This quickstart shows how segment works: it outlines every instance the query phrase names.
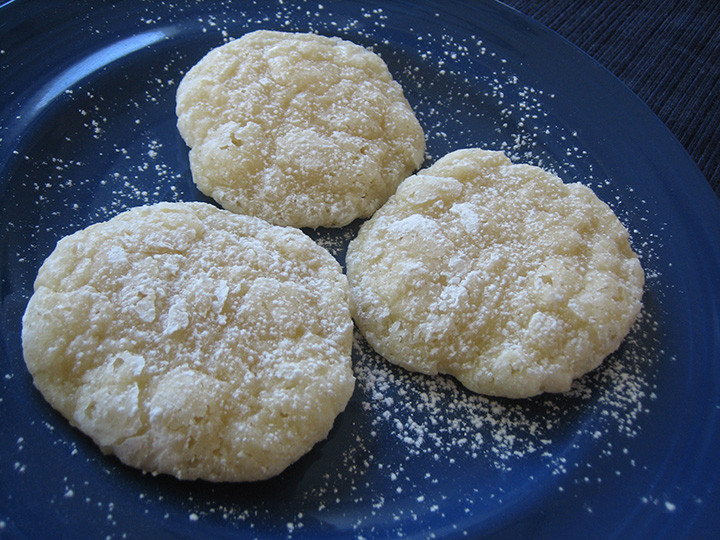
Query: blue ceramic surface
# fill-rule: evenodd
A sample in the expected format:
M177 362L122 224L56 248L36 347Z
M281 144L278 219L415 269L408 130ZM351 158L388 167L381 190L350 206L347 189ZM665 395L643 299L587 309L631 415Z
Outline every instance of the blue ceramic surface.
M401 536L451 538L708 538L720 535L720 313L720 204L694 164L661 122L613 76L563 39L506 6L488 0L468 3L394 2L59 2L15 0L0 7L0 251L2 310L0 379L0 538L384 538ZM191 182L186 148L175 127L174 95L181 76L213 46L260 28L315 32L343 37L372 48L384 58L417 113L428 139L428 163L452 150L475 145L504 150L515 159L549 167L568 181L585 182L614 209L628 228L647 274L644 314L622 347L568 394L515 401L474 396L450 379L412 375L377 358L358 335L353 357L358 383L354 396L327 439L274 480L247 484L212 484L145 475L100 452L92 442L47 405L35 388L22 360L20 322L39 266L60 237L133 206L165 200L205 200ZM306 231L341 260L359 222L339 230Z

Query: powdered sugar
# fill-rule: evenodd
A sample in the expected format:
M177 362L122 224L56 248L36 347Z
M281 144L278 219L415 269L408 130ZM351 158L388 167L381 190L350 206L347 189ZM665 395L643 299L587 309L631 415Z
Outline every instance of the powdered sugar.
M16 292L2 306L18 322L38 265L59 237L133 206L159 201L201 199L190 182L186 151L174 127L174 92L183 73L210 47L258 28L311 31L348 38L379 53L402 85L427 134L429 162L459 147L480 146L506 151L514 160L533 163L557 172L565 181L581 180L591 185L629 226L634 246L641 254L652 302L623 346L598 369L576 383L570 393L517 402L474 395L448 377L429 378L393 367L370 350L362 338L356 335L353 360L358 381L356 393L328 439L280 478L262 484L215 486L177 483L162 477L142 477L101 454L40 405L21 366L20 352L14 347L14 364L4 364L2 405L14 405L19 382L35 416L21 425L13 441L23 439L8 455L8 482L28 485L28 478L45 476L43 501L62 513L78 504L109 537L129 537L135 523L189 527L201 537L202 527L218 527L250 536L301 536L341 529L357 537L424 535L438 522L457 535L473 524L472 516L512 509L527 492L540 496L569 495L558 504L572 503L598 491L598 486L626 480L646 466L638 452L649 412L659 397L654 378L663 362L673 362L661 345L664 331L657 303L663 301L665 261L659 248L666 238L661 226L647 236L643 223L656 223L655 204L594 171L599 168L586 151L582 133L556 121L557 96L534 86L531 76L517 73L519 63L495 39L462 31L451 34L434 13L422 14L435 26L414 25L393 10L358 5L351 15L332 3L282 2L243 5L218 2L199 12L181 2L136 5L143 31L157 29L165 38L98 73L92 73L54 99L63 120L40 133L41 146L24 139L12 155L13 183L3 194L3 227L8 238L30 238L30 244L12 241L7 250L9 288ZM335 231L306 231L341 261L360 223ZM639 493L650 507L681 509L678 498ZM47 454L57 454L58 475L42 469ZM88 36L110 35L106 26L87 24ZM9 124L0 128L0 142L10 143ZM29 453L31 447L43 448L43 461ZM0 532L11 521L0 515ZM178 39L179 27L190 37Z

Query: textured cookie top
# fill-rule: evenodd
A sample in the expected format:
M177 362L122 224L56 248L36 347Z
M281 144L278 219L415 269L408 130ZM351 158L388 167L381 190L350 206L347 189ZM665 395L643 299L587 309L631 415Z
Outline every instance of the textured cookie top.
M190 162L193 178L199 189L227 209L264 218L272 223L299 227L343 226L357 217L368 217L393 193L399 183L422 163L425 147L424 134L399 85L392 78L383 59L362 47L338 38L270 31L255 31L211 51L186 73L177 90L178 129L190 148Z
M327 436L337 414L343 410L355 386L350 359L352 328L347 299L347 281L335 259L298 230L274 226L255 218L233 214L203 203L163 203L131 210L62 239L40 269L23 321L24 358L37 386L48 401L107 452L115 453L125 463L153 473L168 473L183 479L201 478L216 481L258 480L277 474Z
M475 392L510 397L525 397L544 392L568 391L573 379L593 369L622 343L641 307L644 272L628 241L628 233L611 210L584 184L566 184L549 172L533 166L512 164L503 153L474 149L455 151L401 184L394 196L364 225L347 250L347 267L353 316L370 344L385 358L408 369L429 374L449 373Z

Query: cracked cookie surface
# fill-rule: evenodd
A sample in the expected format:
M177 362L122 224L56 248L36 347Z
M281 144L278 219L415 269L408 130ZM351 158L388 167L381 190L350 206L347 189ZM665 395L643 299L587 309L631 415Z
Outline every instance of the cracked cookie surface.
M364 225L349 246L346 259L353 317L372 347L386 359L415 372L451 374L474 392L515 398L570 390L573 379L597 367L607 355L616 350L630 329L641 308L644 274L637 256L630 247L628 232L609 207L583 184L565 184L556 176L533 165L513 164L503 153L474 149L456 150L402 183L393 197Z
M224 481L260 480L278 474L325 437L352 394L354 382L350 358L352 326L348 308L346 277L330 254L297 229L274 226L253 217L237 215L203 203L162 203L130 210L61 239L39 271L23 321L23 354L35 384L48 402L97 443L104 452L116 454L123 462L151 473L169 473L179 478Z
M186 73L177 90L178 129L191 150L189 154L192 176L199 189L227 209L263 218L272 223L297 227L342 226L359 217L369 217L393 193L399 183L421 165L425 148L424 134L398 83L394 81L383 59L367 49L345 40L317 35L258 30L212 50Z

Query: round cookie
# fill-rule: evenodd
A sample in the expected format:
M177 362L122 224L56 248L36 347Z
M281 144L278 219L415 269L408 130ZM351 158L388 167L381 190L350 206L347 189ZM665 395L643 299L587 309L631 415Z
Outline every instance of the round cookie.
M516 398L569 390L573 379L595 368L620 345L639 313L645 273L628 241L628 233L608 206L583 184L564 184L558 177L537 167L511 163L503 153L470 148L451 153L402 183L393 197L364 225L347 250L347 268L353 317L369 343L386 359L407 369L428 374L446 373L454 376L468 388L478 393Z
M191 150L189 156L193 179L201 191L231 211L257 216L276 224L299 227L342 226L359 217L369 217L422 162L425 148L424 134L398 83L394 81L381 57L349 41L312 34L255 31L211 51L186 73L177 90L178 129Z
M152 473L167 473L182 479L204 479L214 481L244 481L264 479L276 475L324 439L354 390L351 361L352 327L348 306L346 277L330 254L297 229L274 226L254 217L237 215L203 203L162 203L130 210L61 239L39 271L23 320L22 338L25 361L36 385L48 402L97 443L104 452L114 454L127 464Z

